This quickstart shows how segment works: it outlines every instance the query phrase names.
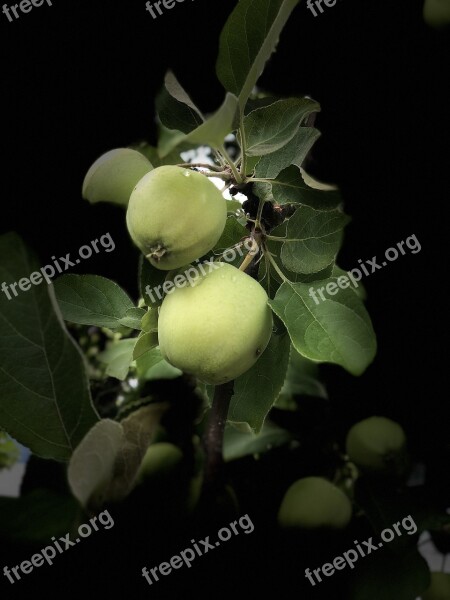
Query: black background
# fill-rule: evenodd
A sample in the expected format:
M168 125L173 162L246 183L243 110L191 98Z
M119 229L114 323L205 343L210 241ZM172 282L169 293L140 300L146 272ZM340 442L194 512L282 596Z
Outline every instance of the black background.
M347 270L415 234L423 247L419 254L407 254L364 281L369 294L368 305L378 336L379 352L374 364L357 380L338 368L326 366L322 369L336 414L341 415L342 431L359 418L378 413L395 418L405 426L416 458L433 457L436 471L448 432L448 393L446 389L446 237L448 229L444 213L448 193L444 183L449 168L446 123L449 99L444 83L448 77L449 35L429 28L422 21L422 0L342 0L315 19L303 3L296 9L259 84L276 95L309 94L323 107L316 124L323 134L314 150L311 170L321 178L341 185L347 211L352 217L339 263ZM94 256L73 272L97 273L114 279L136 296L137 251L130 245L121 208L104 205L91 206L81 199L81 184L87 168L104 151L143 139L155 142L154 98L169 67L205 113L220 105L224 93L214 74L219 34L235 2L214 0L187 0L154 21L145 9L145 1L54 0L52 7L35 8L11 23L0 13L2 100L1 122L2 170L0 232L15 230L35 249L44 265L52 255L63 256L109 231L116 244L115 252ZM214 558L199 559L182 581L184 592L174 592L168 580L151 589L140 581L140 569L166 559L164 552L151 563L133 547L133 531L123 531L122 548L106 551L108 532L103 533L97 554L63 558L66 564L27 577L52 597L79 584L82 591L103 596L106 590L136 588L136 597L182 597L195 593L213 596L226 589L238 597L261 578L275 591L289 572L299 571L299 583L306 564L293 558L276 561L276 539L264 531L264 522L257 522L257 532ZM262 544L257 561L250 556ZM310 587L305 597L316 597Z

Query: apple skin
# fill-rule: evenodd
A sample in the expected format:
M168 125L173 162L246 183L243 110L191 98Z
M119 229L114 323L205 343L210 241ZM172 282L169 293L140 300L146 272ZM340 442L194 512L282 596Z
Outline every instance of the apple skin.
M166 442L161 442L150 445L145 454L140 466L136 479L137 483L141 483L145 480L166 475L173 471L183 459L183 454L181 450L173 444Z
M165 359L174 366L206 383L216 385L225 383L239 377L253 366L265 349L270 339L273 326L272 312L267 302L269 297L259 283L242 271L227 263L215 263L218 267L208 273L208 267L204 267L206 276L199 272L192 285L173 289L164 299L160 310L158 332L160 349Z
M341 529L347 526L351 519L352 513L352 505L347 496L337 487L327 480L319 477L307 477L294 482L287 491L282 501L278 515L278 522L281 527L289 529L295 528L302 529Z
M225 226L227 215L226 201L220 192L206 176L194 171L175 166L161 166L148 173L138 182L130 197L127 214L127 225L131 238L154 267L163 270L173 270L188 264L209 252L221 237Z
M404 468L406 461L406 436L401 426L393 421L385 417L373 416L355 424L348 433L346 440L346 451L351 461L361 468L374 471L386 471L393 467L400 471Z
M429 25L436 28L441 28L450 25L450 0L425 0L423 14L425 22Z
M450 600L450 574L446 573L438 572L431 572L431 584L427 591L422 594L422 600Z
M96 160L87 172L83 184L82 197L92 203L103 202L109 202L126 207L132 192L139 180L153 168L150 162L139 152L126 148L119 148L106 153Z

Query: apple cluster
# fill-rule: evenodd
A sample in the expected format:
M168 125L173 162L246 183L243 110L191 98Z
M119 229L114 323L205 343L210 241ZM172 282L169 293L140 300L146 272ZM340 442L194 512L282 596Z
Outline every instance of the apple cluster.
M173 271L189 265L212 251L223 234L227 218L226 200L213 183L202 173L178 166L168 165L155 168L138 152L128 149L120 149L109 152L96 161L87 174L83 187L83 196L93 202L106 200L127 206L126 222L132 240L153 267L167 272L167 278L171 277ZM229 264L219 261L215 270L199 272L186 286L175 288L170 295L166 295L159 310L158 337L160 350L165 359L176 368L193 375L203 382L215 385L226 383L240 376L253 366L266 348L272 334L273 320L266 292L258 282L243 271Z

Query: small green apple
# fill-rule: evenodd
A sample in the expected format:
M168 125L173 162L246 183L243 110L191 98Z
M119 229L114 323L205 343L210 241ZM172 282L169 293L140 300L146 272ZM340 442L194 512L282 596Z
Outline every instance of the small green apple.
M373 416L355 424L348 433L346 441L346 451L351 461L361 468L376 471L385 471L393 467L400 472L404 469L406 461L406 436L401 426L393 421L385 417Z
M445 26L450 24L450 0L425 0L423 12L425 22L429 25L437 28Z
M173 270L188 264L209 252L216 244L223 232L227 216L226 200L212 182L204 174L175 166L160 166L143 177L132 192L127 211L127 226L132 239L152 265L162 270Z
M450 600L450 574L446 573L438 572L431 572L431 582L430 586L426 592L422 594L422 600Z
M95 161L87 173L83 182L82 197L92 203L105 201L121 205L126 207L132 192L139 180L153 168L150 162L141 153L131 149L119 148L108 152Z
M222 384L238 377L251 368L265 349L270 339L273 325L272 313L269 307L267 294L258 282L242 271L227 263L214 263L214 270L207 272L210 267L203 267L206 274L202 274L196 266L197 275L191 279L192 285L175 288L164 298L160 311L158 332L160 349L164 357L169 363L185 372L196 376L202 381L213 385Z
M183 453L178 447L170 443L164 442L159 442L149 446L141 463L136 480L139 484L145 480L163 476L169 474L179 465L183 458Z
M337 487L327 480L319 477L307 477L294 482L287 491L282 501L278 515L278 521L281 527L286 528L315 529L321 528L336 529L341 529L347 526L351 519L352 513L352 505L347 496Z

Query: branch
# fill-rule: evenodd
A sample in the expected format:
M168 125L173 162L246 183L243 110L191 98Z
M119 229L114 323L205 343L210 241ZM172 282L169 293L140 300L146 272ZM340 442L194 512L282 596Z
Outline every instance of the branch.
M210 488L216 486L220 479L223 463L223 452L222 454L224 432L229 408L234 388L234 382L231 381L222 385L216 386L212 406L203 441L204 448L206 456L204 488Z

